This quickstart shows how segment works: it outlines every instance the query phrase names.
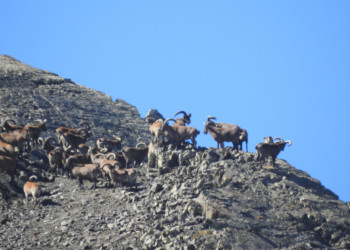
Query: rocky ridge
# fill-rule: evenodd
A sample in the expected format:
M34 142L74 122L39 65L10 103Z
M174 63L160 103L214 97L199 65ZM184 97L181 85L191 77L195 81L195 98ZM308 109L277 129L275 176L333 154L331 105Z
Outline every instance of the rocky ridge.
M24 181L16 177L14 185L8 183L9 176L0 171L0 249L49 249L177 249L311 249L316 248L345 249L350 248L350 230L349 207L331 191L323 187L319 181L279 159L275 170L266 163L262 169L256 162L256 155L252 153L234 152L229 148L222 150L210 148L199 148L195 150L188 146L183 149L169 148L155 151L152 164L145 162L135 168L139 173L138 188L130 190L126 187L108 188L101 178L97 190L90 190L90 183L86 180L84 190L79 190L76 181L65 177L45 178L48 168L40 149L34 150L20 160L18 170L41 176L40 182L44 187L39 205L24 204L22 190ZM114 102L106 95L76 84L69 80L48 72L35 69L7 56L0 56L0 113L1 117L11 117L23 123L36 119L48 119L48 130L45 135L51 135L54 128L63 125L76 125L84 118L93 124L94 137L112 133L122 137L125 145L133 145L139 140L150 141L147 122L139 116L136 108L121 100Z

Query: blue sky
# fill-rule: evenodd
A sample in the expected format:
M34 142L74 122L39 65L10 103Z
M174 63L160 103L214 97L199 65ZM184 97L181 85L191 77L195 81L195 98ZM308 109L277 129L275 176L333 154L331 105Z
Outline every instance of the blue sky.
M77 83L103 92L115 99L122 99L137 107L143 118L150 108L158 109L167 119L181 109L192 113L192 125L203 132L203 123L208 115L216 116L220 122L236 124L249 131L249 151L254 152L255 145L262 141L263 136L281 137L293 141L293 145L280 153L279 157L286 160L298 169L304 170L338 195L342 201L350 201L349 163L346 157L349 152L349 105L347 99L349 95L350 71L350 1L276 1L66 1L6 1L2 4L0 54L8 54L29 65L56 73ZM199 146L215 147L216 144L210 136L201 133L198 138Z

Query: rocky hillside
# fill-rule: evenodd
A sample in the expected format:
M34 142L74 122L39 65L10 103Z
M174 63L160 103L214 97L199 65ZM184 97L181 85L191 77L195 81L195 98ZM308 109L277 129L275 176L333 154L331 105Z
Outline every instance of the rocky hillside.
M200 148L194 150L189 146L184 149L167 148L163 151L156 151L152 159L157 167L150 167L147 161L136 167L139 174L137 190L124 187L110 188L100 178L96 190L89 190L91 183L84 181L85 190L79 190L76 180L61 176L47 179L47 164L43 152L39 149L34 150L20 159L15 184L10 184L8 175L0 172L0 249L49 249L196 249L311 249L315 248L350 249L350 230L349 207L331 191L323 187L320 182L282 160L276 160L277 167L272 169L267 162L262 169L256 162L256 154L231 151L230 147L223 150ZM149 141L150 137L147 124L134 107L122 101L113 101L106 95L76 84L51 73L35 69L7 56L0 56L1 116L14 118L22 124L37 119L48 119L48 136L60 125L76 126L82 120L92 122L94 137L113 134L121 136L125 145L134 145L138 140ZM39 175L43 190L39 204L24 204L22 190L24 181L18 178L20 172Z
M134 146L139 138L149 141L150 137L147 123L140 115L135 107L120 99L113 101L110 96L81 85L75 84L72 80L60 77L52 73L34 68L19 61L9 56L0 56L0 119L8 117L14 119L20 124L26 124L32 122L37 119L48 119L47 124L48 132L43 134L53 136L54 129L60 126L78 127L79 123L84 121L92 124L93 141L101 136L109 136L113 135L120 136L123 140L123 146Z

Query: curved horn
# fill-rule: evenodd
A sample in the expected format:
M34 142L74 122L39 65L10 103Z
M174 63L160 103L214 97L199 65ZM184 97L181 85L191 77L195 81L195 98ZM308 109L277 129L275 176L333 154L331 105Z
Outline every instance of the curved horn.
M284 142L282 138L278 137L276 137L272 140L275 141L276 139L280 140L278 141L283 143Z
M184 114L182 115L187 116L187 113L184 111L181 111L177 112L174 116L174 117L178 115L179 114Z
M288 140L283 143L288 143L288 146L291 146L292 144L293 143L289 140Z
M86 125L83 127L87 130L90 130L91 129L91 125L87 122L80 122L79 125L80 126Z
M14 123L11 125L17 125L17 123L14 119L8 118L7 118L3 121L2 126L5 126L6 124L10 125L9 122Z
M103 154L101 153L97 153L99 154L96 154L93 158L94 161L95 159L100 157L101 155L105 160L106 158L107 157Z
M55 147L54 150L55 152L60 151L58 152L63 152L63 148L59 146Z
M174 121L174 122L176 121L172 118L167 118L169 119L164 120L162 124L162 131L164 128L165 124L166 124L170 121Z
M144 142L141 142L137 144L136 147L137 148L139 148L140 145L144 145L143 149L144 148L148 147L147 146Z
M208 116L207 118L207 122L210 122L212 120L210 119L216 120L217 118L212 116Z
M114 138L117 140L121 141L123 139L121 137L113 135L113 139Z
M109 152L111 153L106 154L106 158L109 160L115 160L116 158L116 154L113 152ZM112 158L109 157L113 156L112 157Z
M264 137L262 138L266 141L263 142L268 143L273 143L274 139L270 136L266 136L268 137Z
M34 120L33 123L34 125L37 121L37 123L42 124L44 122L40 119L36 119L38 120Z

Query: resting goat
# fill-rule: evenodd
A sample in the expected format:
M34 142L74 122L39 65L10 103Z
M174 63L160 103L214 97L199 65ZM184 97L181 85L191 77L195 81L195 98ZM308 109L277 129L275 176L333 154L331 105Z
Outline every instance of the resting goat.
M256 146L257 160L258 161L260 162L260 166L262 167L262 162L263 158L267 156L271 156L272 158L272 167L274 167L276 158L279 153L284 150L286 144L292 145L292 143L290 140L286 141L282 141L284 140L280 138L277 138L281 140L279 142L271 143L260 143Z

